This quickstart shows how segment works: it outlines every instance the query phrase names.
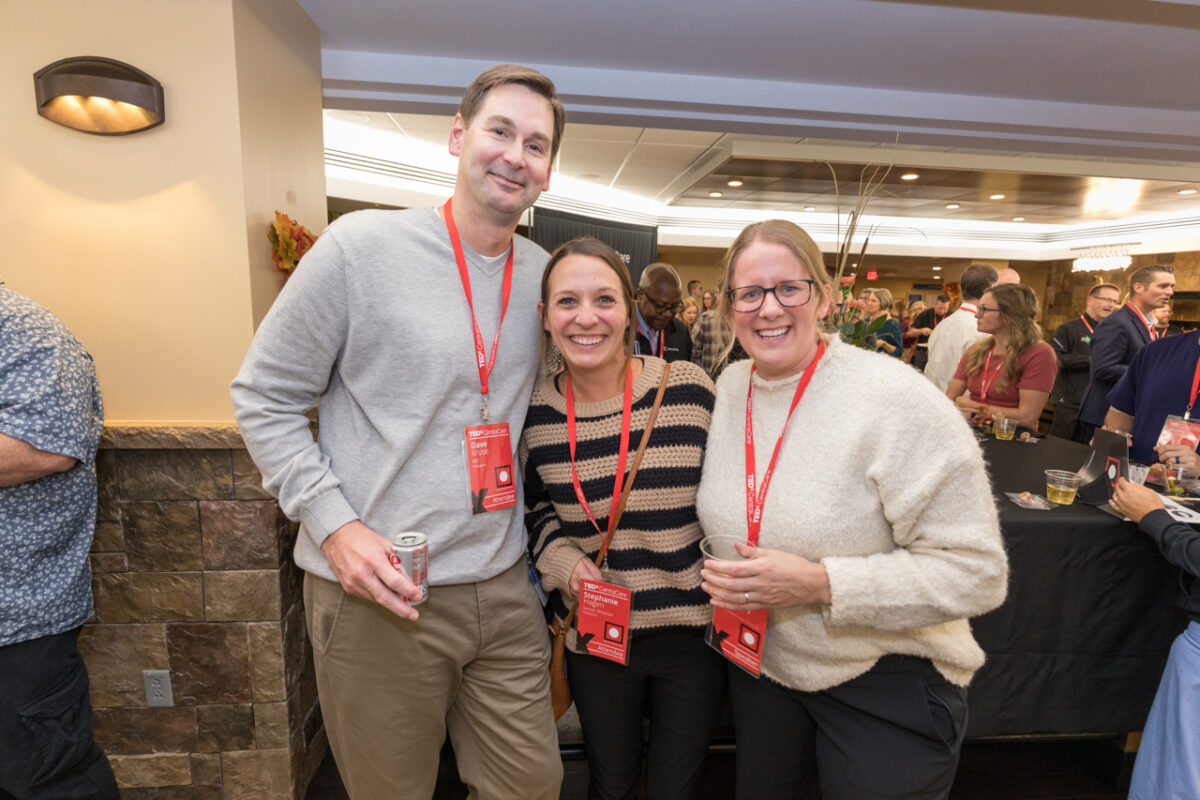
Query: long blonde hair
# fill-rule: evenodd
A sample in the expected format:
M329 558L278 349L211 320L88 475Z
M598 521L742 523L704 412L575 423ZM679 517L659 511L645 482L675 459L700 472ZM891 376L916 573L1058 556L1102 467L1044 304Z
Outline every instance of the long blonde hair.
M991 294L997 304L1002 321L1008 333L1008 344L1000 376L995 386L996 391L1002 392L1018 378L1018 361L1028 348L1042 341L1041 329L1035 321L1038 311L1037 299L1032 289L1025 284L997 284L986 290L985 294ZM995 344L995 338L989 335L984 337L969 349L964 371L969 375L982 367L989 352Z
M731 322L733 313L732 304L729 298L736 262L747 247L758 241L783 245L804 265L814 282L813 292L815 296L810 302L818 302L829 297L832 283L824 264L824 258L818 245L801 227L787 220L773 219L754 223L746 227L729 247L722 261L723 275L720 292L715 307L714 331L719 357L718 362L723 365L733 347L734 339Z

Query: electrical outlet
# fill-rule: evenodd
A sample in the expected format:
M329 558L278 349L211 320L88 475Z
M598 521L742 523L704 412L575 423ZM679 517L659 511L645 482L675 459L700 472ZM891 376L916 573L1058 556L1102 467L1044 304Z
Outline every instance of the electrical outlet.
M145 689L146 703L148 707L173 707L174 703L169 670L143 670L143 680Z

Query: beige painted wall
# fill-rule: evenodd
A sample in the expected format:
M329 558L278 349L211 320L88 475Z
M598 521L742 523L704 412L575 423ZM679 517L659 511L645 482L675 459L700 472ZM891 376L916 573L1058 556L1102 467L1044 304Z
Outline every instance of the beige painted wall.
M22 3L4 1L0 33L0 227L0 274L9 286L48 307L69 325L95 357L109 421L228 421L233 418L227 387L279 282L266 252L265 227L275 207L290 212L318 232L325 218L320 125L319 32L293 0L115 0L103 3L69 0ZM91 137L36 116L31 74L45 65L70 55L102 55L131 63L162 81L166 98L166 124L145 133L120 137ZM262 104L280 80L296 84L285 90L289 109ZM269 15L280 21L273 29L264 22Z

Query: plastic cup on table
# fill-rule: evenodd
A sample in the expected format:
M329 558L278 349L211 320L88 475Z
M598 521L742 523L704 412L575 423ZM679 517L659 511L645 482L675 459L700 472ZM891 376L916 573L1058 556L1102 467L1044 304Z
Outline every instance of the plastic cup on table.
M995 420L994 424L995 438L999 440L1010 440L1014 439L1017 428L1017 421L1015 418L1001 417Z
M1069 505L1074 502L1080 481L1080 477L1077 472L1061 470L1045 470L1046 488L1046 497L1051 502L1062 505Z
M1129 480L1133 483L1140 485L1144 485L1146 479L1149 473L1149 467L1131 463L1128 468L1129 472Z

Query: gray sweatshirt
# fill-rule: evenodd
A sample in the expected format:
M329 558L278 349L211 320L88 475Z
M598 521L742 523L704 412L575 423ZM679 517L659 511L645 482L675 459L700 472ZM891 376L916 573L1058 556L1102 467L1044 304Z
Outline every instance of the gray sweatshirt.
M340 218L325 231L288 282L261 325L230 391L246 447L287 515L302 522L294 556L301 569L334 580L319 545L340 526L357 519L384 536L410 530L424 532L430 541L429 581L434 586L492 578L518 561L525 549L522 482L518 481L515 507L473 515L464 450L464 427L481 424L479 379L470 315L445 224L433 208L400 211L359 211ZM509 423L514 459L536 371L540 330L536 309L547 252L522 237L514 237L515 265L510 301L489 386L491 421ZM505 257L484 259L464 244L476 314L489 356L499 320ZM319 400L320 441L314 443L304 413Z

